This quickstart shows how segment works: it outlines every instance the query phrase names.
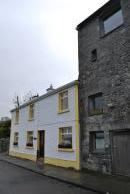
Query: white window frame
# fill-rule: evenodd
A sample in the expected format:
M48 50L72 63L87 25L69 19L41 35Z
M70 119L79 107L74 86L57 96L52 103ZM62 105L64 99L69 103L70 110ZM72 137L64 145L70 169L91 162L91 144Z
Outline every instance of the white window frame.
M59 112L63 112L68 110L69 108L69 103L68 94L68 90L66 90L59 93ZM66 107L62 107L65 105L63 105L64 103L64 99L66 101L67 99L67 106Z
M72 149L73 147L73 138L72 127L62 127L60 128L59 129L59 143L58 147L63 149L67 148L68 149ZM64 146L60 146L60 143L61 145L64 141L65 137L64 136L67 135L71 135L71 146L69 147Z
M34 132L32 131L27 131L27 135L26 146L29 147L33 147L33 140ZM30 139L30 138L32 138L31 142ZM28 134L31 133L33 134Z

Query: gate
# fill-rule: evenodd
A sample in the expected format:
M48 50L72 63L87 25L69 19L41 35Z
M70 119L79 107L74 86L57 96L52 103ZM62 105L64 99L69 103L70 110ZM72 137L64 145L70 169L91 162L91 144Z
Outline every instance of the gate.
M111 134L112 140L112 161L113 173L115 173L117 174L130 176L130 131L119 131L117 132L112 132L112 136Z

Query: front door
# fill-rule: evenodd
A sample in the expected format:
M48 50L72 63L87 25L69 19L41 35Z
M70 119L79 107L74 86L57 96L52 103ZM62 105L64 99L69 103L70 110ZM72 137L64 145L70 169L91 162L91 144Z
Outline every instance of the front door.
M121 131L123 132L116 132L112 133L112 148L113 170L114 173L124 175L130 176L130 132L126 131Z
M44 138L45 132L43 131L39 131L39 156L40 158L44 158L44 148L45 150L44 145Z

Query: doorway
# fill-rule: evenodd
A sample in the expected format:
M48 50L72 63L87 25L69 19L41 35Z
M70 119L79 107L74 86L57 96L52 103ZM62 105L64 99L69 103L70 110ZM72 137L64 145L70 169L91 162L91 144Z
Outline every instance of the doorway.
M130 176L130 153L129 155L130 151L130 131L121 131L117 132L113 132L112 135L112 157L113 161L112 159L113 165L113 172L117 174Z
M45 132L43 129L42 131L38 131L39 142L38 151L38 158L44 158L44 152L45 148L44 144L45 140Z

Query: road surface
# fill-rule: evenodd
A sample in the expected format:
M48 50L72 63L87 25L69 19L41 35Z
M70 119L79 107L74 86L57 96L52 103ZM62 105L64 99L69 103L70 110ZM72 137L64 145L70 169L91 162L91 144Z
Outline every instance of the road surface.
M97 194L94 192L89 191L70 185L65 183L46 177L40 175L13 165L2 161L0 161L0 194Z

